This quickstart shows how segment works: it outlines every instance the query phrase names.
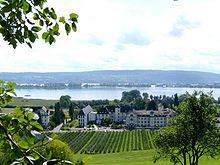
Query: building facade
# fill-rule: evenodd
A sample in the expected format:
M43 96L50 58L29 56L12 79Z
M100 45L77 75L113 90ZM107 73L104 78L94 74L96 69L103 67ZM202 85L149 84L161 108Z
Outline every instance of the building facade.
M175 115L176 115L176 112L170 109L164 109L162 110L157 110L159 111L151 110L134 110L131 112L127 114L126 121L126 127L131 129L136 128L156 129L163 127L167 125L169 120Z
M129 106L107 106L103 107L96 112L89 106L87 106L80 111L78 117L78 126L82 127L86 126L89 122L95 124L101 124L104 119L106 118L110 118L113 124L114 123L118 123L125 124L126 127L130 129L139 129L143 128L148 129L155 129L163 127L167 125L169 120L175 115L176 115L176 112L170 109L159 108L159 110L135 110L133 109Z
M90 120L91 119L95 118L90 115L89 115L92 111L93 113L93 110L91 106L89 105L87 106L85 108L81 109L78 115L78 126L81 127L85 127L88 123Z
M26 110L34 113L38 116L38 120L37 118L38 121L43 127L44 128L46 129L48 126L49 121L51 113L50 114L51 110L44 106L32 106L30 107L22 107Z

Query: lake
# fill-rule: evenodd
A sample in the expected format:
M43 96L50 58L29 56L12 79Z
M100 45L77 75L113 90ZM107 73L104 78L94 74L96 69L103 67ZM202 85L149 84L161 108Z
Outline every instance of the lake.
M205 92L208 92L213 91L213 96L214 96L216 100L220 95L220 88L180 88L164 87L166 88L160 87L121 87L115 88L105 87L99 87L95 88L91 88L71 89L58 89L60 90L52 89L16 89L15 92L16 92L18 97L22 97L27 98L55 100L59 99L61 95L67 95L71 96L72 100L90 100L105 99L112 100L117 99L121 99L122 93L124 91L129 91L135 89L139 90L141 93L146 92L150 95L164 95L171 96L175 94L176 93L179 95L184 94L187 90L190 94L191 93L196 90L201 90ZM25 96L25 95L29 95L30 96Z

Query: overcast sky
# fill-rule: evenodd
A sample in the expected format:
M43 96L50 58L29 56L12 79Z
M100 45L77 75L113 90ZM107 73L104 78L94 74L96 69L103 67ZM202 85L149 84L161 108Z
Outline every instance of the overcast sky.
M189 70L204 71L220 73L220 0L181 0L177 1L169 0L67 0L63 1L57 0L48 0L48 5L53 6L59 15L68 16L69 13L75 12L79 15L78 24L78 31L67 36L63 33L57 38L57 42L51 46L41 41L36 42L32 49L25 45L19 45L15 50L0 38L0 53L1 59L0 72L68 72L98 70L145 69L174 70Z

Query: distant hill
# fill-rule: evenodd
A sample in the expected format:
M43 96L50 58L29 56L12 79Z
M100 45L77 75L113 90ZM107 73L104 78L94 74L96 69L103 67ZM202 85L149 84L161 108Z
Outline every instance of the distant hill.
M211 73L207 72L189 71L178 71L148 70L102 70L100 71L76 72L52 72L42 73L30 72L14 73L10 73L4 72L0 73L0 79L8 81L12 81L18 83L34 83L38 84L47 83L71 83L69 82L76 83L108 83L112 84L119 83L156 83L175 84L179 83L180 84L208 84L218 82L220 82L220 74Z

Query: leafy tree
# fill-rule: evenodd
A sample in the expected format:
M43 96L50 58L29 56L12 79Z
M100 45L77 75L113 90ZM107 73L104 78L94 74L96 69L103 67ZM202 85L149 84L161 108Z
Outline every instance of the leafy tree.
M68 95L64 95L66 96L61 96L59 101L60 105L61 110L62 109L65 108L69 108L69 107L71 103L71 97Z
M71 121L73 121L75 112L75 108L76 106L75 102L71 102L69 108L69 115L71 119Z
M54 116L55 117L51 118L55 120L53 122L57 125L61 124L63 121L64 123L65 115L63 111L60 106L60 103L58 102L54 104L56 105L54 106L55 110Z
M177 94L178 93L174 94L174 101L173 102L174 106L178 106L179 104L179 99Z
M42 154L38 149L48 144L49 140L47 136L39 132L43 130L42 126L36 121L39 118L33 113L19 108L15 108L13 114L0 115L0 149L1 163L6 164L26 164L30 165L34 164L39 161L43 163L52 162L56 164L60 162L65 163L71 163L71 162L58 158L51 160L50 156ZM2 79L0 82L0 105L4 103L9 103L12 99L12 95L16 95L14 91L15 83L9 82L5 83Z
M145 100L141 98L138 98L133 101L132 100L132 104L131 102L133 108L137 110L141 110L145 109Z
M174 102L172 97L170 97L165 95L164 94L160 103L165 107L163 108L171 108L172 107L174 103L172 102Z
M205 94L202 92L195 92L191 95L187 93L185 95L185 100L178 106L176 110L179 114L171 121L169 125L161 129L156 135L155 139L155 143L157 147L157 151L158 155L155 157L155 161L161 158L170 158L170 161L174 163L174 164L179 163L183 165L198 165L200 159L203 155L207 155L213 157L219 154L220 150L220 131L217 127L216 122L216 117L217 109L215 104L213 104L213 99L210 94Z
M73 161L73 153L69 146L63 142L57 139L55 139L50 141L39 149L38 150L42 155L46 155L48 157L52 160L54 160L54 162L51 161L51 163L55 164L59 159L62 160L66 160L66 162L69 161ZM44 163L40 160L39 160L35 163L37 164L41 164Z
M36 39L38 39L40 34L42 34L41 38L47 42L51 44L56 41L55 36L60 36L60 24L64 24L63 25L68 36L71 30L76 31L76 24L78 15L72 12L67 20L64 16L58 17L54 9L49 7L46 7L45 4L48 0L0 0L0 32L4 40L6 41L16 49L18 43L26 43L30 47L32 47L32 43L34 43Z
M143 95L143 98L147 100L149 96L149 95L150 94L146 93L141 94Z
M157 109L157 105L155 100L153 99L149 101L148 104L147 109L150 110L156 110Z
M104 126L109 126L112 122L111 118L107 117L101 120L101 125Z
M127 92L125 90L122 94L122 96L121 101L124 102L130 103L136 99L141 98L142 98L140 92L141 91L136 90L132 90Z

